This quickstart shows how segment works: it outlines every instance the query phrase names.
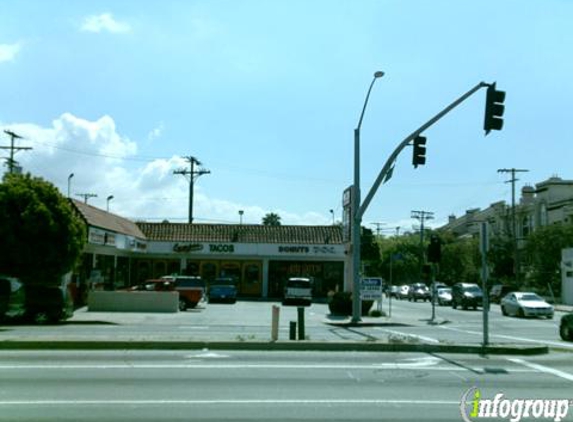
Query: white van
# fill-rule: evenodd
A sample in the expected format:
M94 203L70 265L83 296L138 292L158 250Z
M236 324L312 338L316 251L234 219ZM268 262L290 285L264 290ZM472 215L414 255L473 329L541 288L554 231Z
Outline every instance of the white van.
M286 281L284 292L283 305L292 304L299 304L305 306L310 306L312 301L312 281L310 278L298 277L291 277Z

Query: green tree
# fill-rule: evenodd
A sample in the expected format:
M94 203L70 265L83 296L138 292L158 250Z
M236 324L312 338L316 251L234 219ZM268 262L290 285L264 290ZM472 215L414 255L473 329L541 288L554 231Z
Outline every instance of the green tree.
M381 259L379 246L372 230L364 227L362 227L361 238L361 260L364 263L365 275L370 276L377 276L380 272L380 263Z
M390 271L392 274L392 284L397 285L414 283L419 281L420 277L420 267L419 263L420 249L420 240L419 235L411 234L405 234L405 235L381 239L379 243L382 259L380 267L380 271L385 279L390 280Z
M535 287L545 289L549 284L556 295L560 294L561 282L560 266L562 249L573 247L573 224L554 224L538 228L533 233L528 236L525 250L527 262L529 264L528 283Z
M510 237L504 236L498 236L491 239L488 254L488 264L490 268L492 282L510 283L514 282L515 277L514 264L514 244Z
M281 224L281 218L278 214L274 213L270 212L272 213L268 213L263 217L262 222L262 224L266 226L280 226Z
M481 262L478 241L477 239L469 238L456 239L452 234L444 233L441 237L443 241L441 262L439 264L439 274L436 278L451 285L457 282L480 283L480 278L479 271L481 266Z
M0 215L2 219L0 223L0 272L17 277L26 283L57 284L63 275L72 269L79 258L85 243L85 226L70 204L52 184L40 178L33 177L29 174L23 175L7 174L0 185Z

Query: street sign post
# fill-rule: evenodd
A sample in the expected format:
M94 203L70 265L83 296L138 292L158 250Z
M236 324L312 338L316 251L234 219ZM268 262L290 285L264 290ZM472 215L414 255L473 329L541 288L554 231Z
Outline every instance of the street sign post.
M378 310L381 311L382 305L382 296L383 278L361 278L361 285L360 294L361 300L372 300L378 302Z

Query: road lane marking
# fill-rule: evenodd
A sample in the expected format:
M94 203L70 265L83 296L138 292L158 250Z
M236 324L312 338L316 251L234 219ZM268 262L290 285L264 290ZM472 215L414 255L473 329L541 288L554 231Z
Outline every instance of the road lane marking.
M387 329L379 327L374 327L375 330L377 330L401 336L410 337L433 343L438 343L441 342L437 339L425 336L415 334L411 334L399 331Z
M572 374L559 370L546 366L527 361L522 359L516 358L505 358L509 361L537 370L537 371L557 376L565 379L573 382L573 374Z
M311 364L307 365L295 364L204 364L200 363L178 364L132 364L128 363L122 364L30 364L0 365L0 371L19 370L23 371L28 370L32 371L43 370L117 370L121 369L132 370L165 370L169 369L178 370L188 369L197 370L229 369L246 370L274 370L278 369L301 370L321 370L325 369L336 370L391 370L395 369L408 370L441 371L456 371L465 372L468 368L448 366L437 366L439 360L430 362L430 358L423 358L423 360L401 363L382 363L362 365L332 364ZM520 370L513 370L510 372L537 372L534 370L522 369Z
M362 405L366 404L373 405L434 405L438 406L449 405L459 405L459 400L411 400L389 399L240 399L188 400L167 399L165 400L159 399L141 400L80 400L76 399L74 400L0 400L0 406L82 406L97 405L114 406L137 405L311 405Z
M492 334L490 331L489 337L497 337L515 341L520 341L539 344L544 345L549 345L558 347L569 348L573 348L573 344L569 344L564 342L558 342L543 340L536 340L525 338L505 335L497 334ZM471 334L482 336L484 334L480 331L475 331L465 330L457 328L451 327L440 326L441 329Z

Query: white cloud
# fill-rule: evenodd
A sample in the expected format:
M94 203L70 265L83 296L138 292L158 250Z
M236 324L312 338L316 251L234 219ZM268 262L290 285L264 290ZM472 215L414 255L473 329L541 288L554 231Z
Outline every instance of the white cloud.
M71 195L77 199L78 193L93 193L99 196L88 201L92 205L105 209L107 195L115 196L109 207L114 213L133 219L187 221L188 215L189 179L172 172L189 166L183 157L175 156L168 159L156 159L145 163L135 156L138 144L118 132L115 121L107 115L92 122L69 113L64 113L52 122L52 126L44 127L29 123L3 124L0 129L10 129L25 138L17 141L17 146L28 146L34 149L18 152L16 159L25 171L44 178L57 186L63 194L67 193L68 176L73 173L71 181ZM267 210L255 204L241 204L208 195L199 183L195 186L194 215L197 222L214 222L239 223L239 209L244 211L243 222L247 224L259 224L266 213L275 212L280 215L283 224L330 224L330 217L311 212L300 215L281 210Z
M149 141L153 141L159 138L163 135L164 129L165 129L164 122L160 122L157 127L153 128L148 134L147 137Z
M13 61L17 54L20 52L21 48L21 44L20 43L16 43L14 44L0 44L0 63L2 62L6 62Z
M112 33L125 33L131 31L131 26L125 22L121 22L116 20L111 13L104 13L99 15L92 15L85 18L81 26L82 31L98 33L106 31Z

